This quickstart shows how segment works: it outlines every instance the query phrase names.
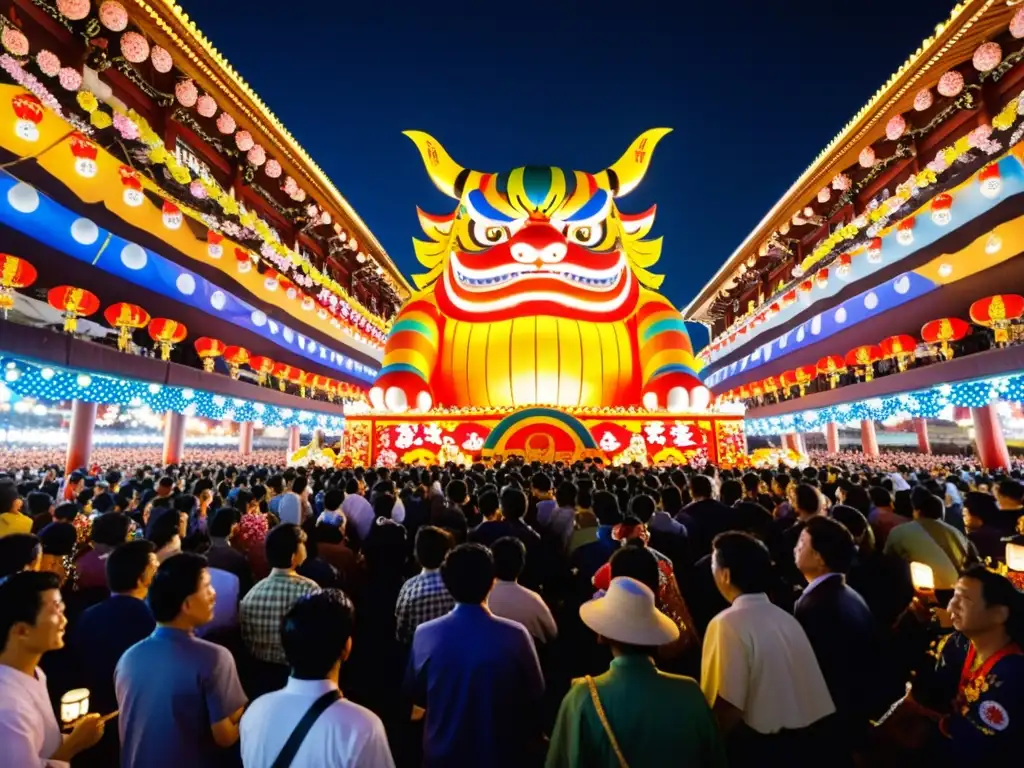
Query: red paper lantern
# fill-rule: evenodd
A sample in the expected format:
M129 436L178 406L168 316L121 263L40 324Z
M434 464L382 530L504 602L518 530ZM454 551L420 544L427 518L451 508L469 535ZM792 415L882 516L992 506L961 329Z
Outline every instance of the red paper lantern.
M249 354L248 350L240 346L229 346L224 349L223 356L229 367L229 374L232 379L238 379L240 366L247 364L249 361Z
M12 255L0 253L0 307L5 318L9 309L13 306L14 302L13 289L28 287L36 281L38 275L36 269L28 262Z
M940 318L927 323L922 327L921 336L926 343L939 345L941 355L948 360L954 357L950 342L958 341L965 337L969 331L969 324L958 318Z
M899 244L904 246L908 246L913 243L914 239L913 231L915 223L914 217L908 217L900 221L897 227L896 239Z
M998 196L1002 185L1000 168L997 163L992 163L981 170L978 175L981 194L988 199L993 199Z
M118 302L107 307L104 313L104 317L110 325L119 330L118 341L118 350L123 351L128 351L133 330L144 327L150 322L150 315L140 306L126 302Z
M221 356L224 352L227 346L221 341L211 337L199 337L194 343L194 347L197 353L203 362L203 367L206 372L212 372L214 369L215 358Z
M158 343L161 353L161 359L167 361L174 345L184 340L187 336L187 327L180 322L166 318L154 318L149 324L148 331L151 338Z
M1001 347L1009 341L1009 328L1013 321L1019 319L1024 313L1024 297L1014 294L1003 294L988 297L975 302L970 308L970 316L973 323L995 329L995 341Z
M827 377L831 388L835 388L838 383L839 376L847 370L846 364L844 358L838 355L830 355L819 359L815 367L818 373Z
M881 348L876 345L864 345L855 348L849 351L846 356L845 361L848 366L857 368L864 377L864 381L872 381L874 374L873 364L884 358Z
M951 208L953 201L952 196L948 193L940 193L933 198L930 205L931 211L931 218L934 223L940 226L944 226L950 223L952 217Z
M77 328L77 317L87 317L99 310L100 303L96 295L84 289L65 285L51 288L47 295L48 304L64 313L64 332L73 333Z
M263 356L254 355L249 357L249 366L257 373L259 384L264 386L267 382L268 376L274 370L276 363L270 358Z
M879 345L885 359L896 359L899 371L905 371L910 360L913 356L917 346L917 340L913 337L905 334L892 336L882 340Z

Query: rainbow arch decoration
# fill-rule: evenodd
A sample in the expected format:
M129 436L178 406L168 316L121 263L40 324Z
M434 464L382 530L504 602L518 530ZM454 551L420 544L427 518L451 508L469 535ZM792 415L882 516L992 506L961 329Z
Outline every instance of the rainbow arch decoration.
M572 460L577 457L596 456L602 454L593 436L579 419L564 412L549 408L537 407L517 411L507 416L498 423L485 440L481 453L483 458L514 455L541 461Z

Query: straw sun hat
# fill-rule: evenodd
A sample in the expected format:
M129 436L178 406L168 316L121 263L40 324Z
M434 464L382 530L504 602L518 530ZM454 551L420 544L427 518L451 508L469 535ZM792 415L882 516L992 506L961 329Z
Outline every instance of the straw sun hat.
M582 605L579 610L582 621L593 631L609 640L630 645L653 647L661 646L675 641L679 635L679 629L671 619L656 608L654 593L646 585L637 580L627 577L617 577L612 580L606 594Z

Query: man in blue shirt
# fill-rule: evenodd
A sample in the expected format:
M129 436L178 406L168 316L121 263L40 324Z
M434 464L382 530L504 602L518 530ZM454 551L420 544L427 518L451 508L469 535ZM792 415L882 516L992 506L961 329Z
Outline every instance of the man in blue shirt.
M194 630L212 620L216 594L211 585L205 557L191 553L179 553L161 563L149 590L149 603L158 626L151 636L129 649L118 664L113 678L120 712L119 721L123 768L217 768L225 758L224 750L239 741L239 722L247 699L239 681L233 656L227 649L194 637Z
M442 578L457 606L447 615L420 625L415 632L405 686L415 706L425 708L423 764L426 768L461 765L491 768L520 768L531 763L541 742L538 715L544 691L544 681L532 639L523 625L492 615L485 604L495 578L493 558L488 548L478 544L463 544L450 551L441 568Z

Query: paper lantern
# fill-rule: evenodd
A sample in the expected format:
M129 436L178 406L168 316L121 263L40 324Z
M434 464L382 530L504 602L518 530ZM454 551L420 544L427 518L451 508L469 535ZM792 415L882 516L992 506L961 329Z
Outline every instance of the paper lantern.
M811 302L811 297L810 295L813 288L813 284L811 280L805 280L798 286L797 293L800 301L805 305L809 305Z
M826 268L818 271L815 275L814 282L819 289L823 289L827 287L829 278L829 270Z
M293 368L292 366L279 362L274 365L272 371L272 375L278 379L278 386L280 391L284 392L286 388L286 382L291 380Z
M149 58L150 52L150 47L148 42L145 37L138 33L133 31L127 31L121 37L120 42L120 46L122 54L127 61L136 64L140 64L144 62Z
M180 322L165 318L155 318L149 324L148 331L151 338L158 343L161 353L161 359L165 361L169 360L170 354L175 344L179 343L187 337L187 327Z
M162 205L162 220L167 229L176 230L180 228L183 222L184 217L180 209L172 202L165 200Z
M42 122L44 115L43 107L38 98L31 94L21 93L12 98L12 107L16 117L14 133L20 138L29 142L36 142L40 136L38 126Z
M223 244L224 236L221 234L209 229L207 236L207 252L209 257L213 259L220 259L223 254Z
M1009 327L1024 314L1024 297L1014 294L990 296L975 302L970 308L970 318L974 323L987 327L993 328L995 333L995 341L998 346L1005 346L1009 340Z
M914 355L917 345L917 341L911 335L893 335L882 340L879 345L885 359L896 359L899 372L905 371Z
M90 10L90 0L57 0L57 7L61 14L67 18L74 21L79 21L86 18Z
M836 265L836 274L839 279L843 281L848 281L852 273L852 258L850 254L844 253L837 258Z
M122 197L125 204L131 207L139 207L145 202L145 196L142 190L142 184L138 174L134 169L126 165L119 166L119 173L123 187L123 193Z
M951 195L947 193L939 193L931 202L931 218L934 223L940 226L944 226L950 223L952 218L951 209L953 200Z
M880 347L876 345L864 345L855 348L849 351L846 356L845 361L848 367L856 368L860 374L864 376L864 381L868 382L872 380L874 376L874 363L882 359L883 355Z
M902 136L906 129L906 122L902 115L895 115L886 123L886 137L891 141L896 141Z
M321 375L308 375L308 383L312 391L312 395L315 397L318 391L326 391L330 382L328 377Z
M14 297L13 293L15 289L25 288L33 284L37 278L37 270L28 262L12 255L0 253L0 307L6 320L8 310L14 306Z
M250 357L248 363L251 368L257 373L259 385L263 386L267 383L268 377L274 369L276 364L273 360L267 357L255 355Z
M871 240L867 247L867 259L870 264L879 264L882 260L882 240L879 236Z
M963 339L969 331L969 324L958 318L940 318L927 323L922 327L921 336L926 343L939 345L941 355L947 360L953 358L953 351L949 343Z
M160 73L165 74L171 71L173 67L173 59L170 53L165 49L159 46L153 46L150 55L150 60L155 70Z
M223 359L228 363L229 369L229 376L233 379L238 379L240 366L247 364L249 361L249 353L246 348L239 346L227 346L223 352Z
M910 568L912 584L915 590L924 591L934 591L935 587L934 574L933 569L928 565L918 562L910 562Z
M993 199L998 196L1002 186L1001 173L998 164L995 163L988 165L979 172L978 177L981 195L989 199Z
M77 329L77 318L91 316L99 309L100 303L96 295L84 289L65 285L51 288L47 295L47 300L50 305L64 313L64 325L63 330L68 333L74 333Z
M60 711L62 723L67 725L75 722L89 713L90 699L90 689L80 688L70 690L63 694L60 701Z
M97 158L98 150L97 145L80 133L76 132L70 136L69 144L74 160L74 168L79 175L85 178L94 178L98 172Z
M826 377L829 383L830 389L834 389L838 384L840 375L847 370L846 364L844 358L838 355L829 355L818 360L816 367L817 372Z
M899 222L897 226L896 239L899 244L904 246L908 246L913 243L914 239L913 230L915 223L914 217L907 217Z
M225 352L226 346L223 342L217 339L209 337L199 337L194 343L194 347L198 355L203 360L203 370L210 373L214 370L215 358L221 356Z
M1024 545L1008 542L1006 548L1006 564L1009 570L1016 572L1024 572Z
M109 306L104 312L104 316L108 323L119 331L118 340L118 349L123 352L127 352L130 347L133 330L144 327L150 322L150 315L140 306L126 302L119 302Z
M244 274L252 270L252 261L248 253L244 250L239 248L235 248L235 256L237 269L239 273Z

